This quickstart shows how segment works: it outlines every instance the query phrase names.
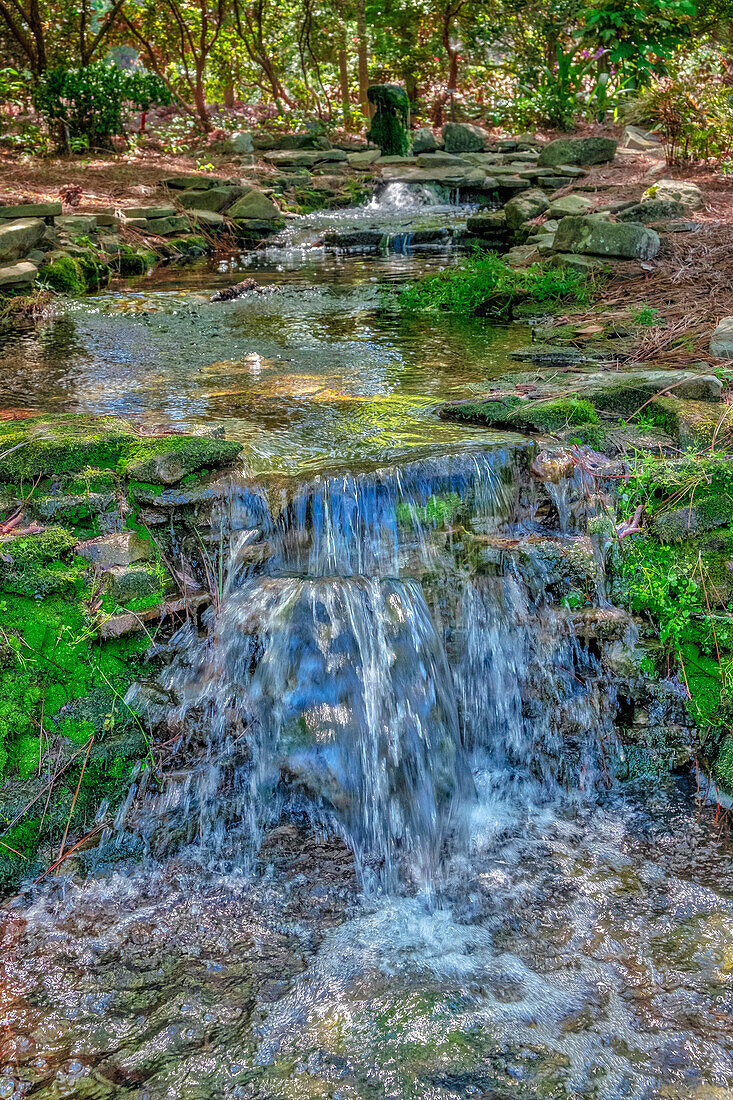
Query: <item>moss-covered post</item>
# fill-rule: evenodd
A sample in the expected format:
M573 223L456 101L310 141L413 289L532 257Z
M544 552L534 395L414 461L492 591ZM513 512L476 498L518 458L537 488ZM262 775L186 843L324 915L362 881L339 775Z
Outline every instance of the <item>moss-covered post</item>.
M411 144L408 131L409 119L409 99L406 92L401 86L393 84L384 84L368 87L368 99L375 106L376 110L367 138L380 147L383 156L406 156L410 154Z

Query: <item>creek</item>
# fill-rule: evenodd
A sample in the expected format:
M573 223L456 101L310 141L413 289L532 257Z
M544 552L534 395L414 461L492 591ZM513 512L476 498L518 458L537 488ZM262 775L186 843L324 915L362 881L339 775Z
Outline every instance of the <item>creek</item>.
M245 459L218 516L229 556L203 632L187 625L171 640L159 682L134 688L129 701L170 737L171 759L162 786L143 771L100 846L4 908L1 1022L18 1039L16 1061L0 1067L0 1097L311 1100L427 1100L556 1098L560 1100L724 1100L733 1094L733 848L723 814L696 798L694 777L646 768L623 741L629 683L613 672L636 643L635 624L609 601L601 548L587 537L585 522L596 506L579 478L544 485L529 473L538 446L528 439L439 421L435 409L443 401L482 392L514 368L510 350L528 341L524 326L400 314L398 284L455 259L433 248L346 257L314 246L324 220L313 217L311 242L291 239L276 249L173 270L87 298L32 331L6 335L0 399L6 408L111 413L155 426L217 429L243 442ZM273 291L210 304L209 295L245 272ZM569 579L585 596L582 610L564 598Z

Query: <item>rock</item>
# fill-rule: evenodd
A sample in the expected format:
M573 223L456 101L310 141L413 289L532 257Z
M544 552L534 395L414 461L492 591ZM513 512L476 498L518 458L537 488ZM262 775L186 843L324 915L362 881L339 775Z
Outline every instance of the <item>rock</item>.
M642 201L653 199L679 203L686 211L694 211L704 208L704 201L702 193L696 184L686 181L663 179L654 184L645 191L642 197Z
M226 182L220 178L209 176L202 176L191 174L186 174L182 175L165 178L161 181L162 185L174 190L189 190L193 189L206 190L212 187L217 187Z
M713 333L710 343L710 352L714 357L728 360L733 359L733 317L729 316L721 319Z
M66 235L69 239L73 240L83 237L88 237L96 231L97 225L97 220L95 215L66 215L54 218L54 224L57 230Z
M155 556L151 543L133 531L125 531L118 533L110 534L81 542L76 546L76 553L89 562L102 568L108 568L114 566L128 566L141 561L151 561Z
M537 247L533 244L527 244L511 248L503 257L506 264L512 267L520 267L525 266L537 261L540 257Z
M544 166L554 166L562 164L575 165L591 165L603 163L613 160L617 147L617 142L612 139L600 137L577 138L562 138L554 140L541 149L537 165Z
M347 162L350 167L355 168L365 168L370 166L381 157L381 151L378 149L366 149L358 152L347 154Z
M621 148L642 152L661 157L665 155L663 146L659 140L659 135L633 125L627 125L624 130L620 144Z
M715 435L718 447L723 448L729 445L733 431L728 414L730 406L718 402L695 400L684 400L668 395L655 398L650 409L654 417L663 423L664 429L670 433L682 449L690 448L699 450L708 448Z
M241 281L238 283L216 292L210 297L210 301L215 302L222 302L234 300L241 297L250 292L256 292L260 290L259 285L255 279L250 277Z
M550 192L554 192L575 182L572 177L565 177L538 175L535 181L538 187Z
M177 211L173 205L161 205L160 206L134 207L124 208L121 212L123 216L126 220L133 219L156 219L172 217L176 216Z
M226 225L226 220L222 214L206 210L193 209L189 211L189 218L199 224L203 225L212 230L222 229Z
M589 212L594 207L594 200L582 195L576 194L571 194L561 197L550 202L550 215L554 218L561 218L567 216L580 216Z
M531 189L511 199L504 207L506 223L510 229L518 229L526 222L538 216L548 210L549 206L548 200L544 192L537 189Z
M155 565L141 564L133 565L114 565L103 571L103 579L107 593L119 605L124 605L132 600L145 599L153 595L163 595L163 586ZM169 591L172 586L171 578L166 578L166 587Z
M306 150L296 151L278 150L264 154L264 159L275 166L286 167L310 167L318 163L333 162L346 162L348 155L345 151L338 149L328 149L326 150Z
M273 200L256 188L252 188L237 200L227 211L228 216L233 220L258 221L278 223L282 221L282 214Z
M442 128L442 135L445 151L449 153L474 152L480 152L485 150L490 139L490 134L482 128L473 124L449 122Z
M17 259L26 256L41 240L47 227L44 221L40 219L21 219L7 223L0 223L0 261Z
M675 509L671 509L656 516L652 523L652 530L657 539L663 543L677 542L717 528L729 526L733 515L733 497L722 492L713 495L696 497L689 503Z
M601 215L590 214L585 216L572 216L561 219L556 235L554 247L557 252L595 255L644 260L652 259L660 248L660 239L656 232L638 223L613 223Z
M184 232L190 227L187 218L183 216L170 217L148 219L146 228L148 232L162 237L170 236Z
M254 152L254 141L251 133L244 131L237 131L228 135L227 139L227 143L231 151L236 154L250 154Z
M27 261L21 261L11 265L0 267L0 291L10 291L23 290L31 287L38 274L38 269L34 263Z
M556 233L553 240L553 254L549 264L553 268L561 268L573 270L585 275L595 274L603 270L603 262L598 258L570 253L558 253L555 249L555 243L557 239Z
M685 209L680 202L661 199L648 199L640 203L634 204L616 212L616 218L620 221L633 221L649 225L670 218L678 218L685 213Z
M6 205L0 206L0 220L27 218L50 218L60 216L62 212L62 204L58 202L48 203L26 203L14 205Z
M245 194L247 189L242 187L211 188L203 192L197 190L193 191L184 191L180 196L179 203L185 209L205 210L217 213L230 206L240 197Z
M422 168L443 167L452 167L459 168L464 167L469 163L457 155L444 152L435 152L417 155L417 165Z
M418 128L412 135L412 146L414 154L425 153L430 153L438 150L438 144L432 131L427 128Z
M565 164L555 165L555 172L556 176L569 177L572 179L577 179L587 175L587 170L579 166Z
M240 444L197 436L178 436L172 435L141 440L135 454L129 459L123 459L119 465L119 473L132 480L160 485L173 485L188 474L229 465L236 460L242 449Z

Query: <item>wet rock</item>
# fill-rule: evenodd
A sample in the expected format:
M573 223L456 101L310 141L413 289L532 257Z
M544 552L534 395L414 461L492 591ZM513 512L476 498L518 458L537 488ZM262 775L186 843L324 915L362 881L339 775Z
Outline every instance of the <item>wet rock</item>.
M517 230L526 222L538 216L548 210L549 205L546 194L538 189L531 189L513 198L505 205L504 212L507 226L511 229Z
M450 122L443 127L442 138L446 152L451 153L472 152L479 152L485 150L490 140L490 134L484 129L471 123L460 123Z
M695 211L704 208L704 200L700 188L692 182L679 180L663 179L646 189L641 201L652 200L658 200L678 203L687 211Z
M0 223L0 261L20 259L25 256L41 242L46 229L44 221L40 219L25 218L5 223Z
M11 265L0 266L0 291L15 291L29 289L37 279L38 269L34 263L27 261L20 261Z
M612 161L616 153L617 143L614 139L599 137L577 138L563 138L552 141L541 149L538 162L539 166L554 166L562 164L573 165L592 165Z
M553 451L545 450L541 451L533 460L530 467L530 473L540 481L557 483L564 479L573 477L576 469L576 462L573 454L570 450L558 449Z
M583 217L565 217L560 221L555 240L554 249L560 253L586 254L644 260L652 259L659 251L660 241L657 233L645 226L634 223L612 223L601 215L590 214Z
M163 595L164 589L170 590L172 583L169 578L162 582L155 565L134 564L110 566L103 571L102 577L107 595L121 607L134 600L144 600L150 596Z
M710 354L718 358L728 360L733 359L733 317L724 317L718 324L713 333L710 343Z
M457 155L444 152L422 153L417 158L417 165L422 168L443 167L452 167L459 168L464 167L468 162L461 157Z
M420 128L412 133L412 146L414 154L425 153L432 153L438 149L438 144L431 130L427 128Z

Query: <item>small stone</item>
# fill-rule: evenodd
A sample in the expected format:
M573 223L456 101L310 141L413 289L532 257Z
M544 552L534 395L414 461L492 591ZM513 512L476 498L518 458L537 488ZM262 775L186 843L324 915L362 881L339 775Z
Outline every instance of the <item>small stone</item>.
M729 316L721 319L713 333L710 343L710 352L714 357L728 360L733 359L733 316Z
M659 135L633 125L627 125L624 130L620 144L622 148L664 157L664 149L659 140Z
M516 246L508 251L503 258L506 263L512 267L518 267L525 266L539 259L539 252L535 245L525 244L527 245Z
M559 268L573 270L585 275L591 275L600 272L604 265L600 259L589 256L579 255L571 253L563 253L554 251L555 236L553 244L553 249L554 253L550 262L551 268Z

